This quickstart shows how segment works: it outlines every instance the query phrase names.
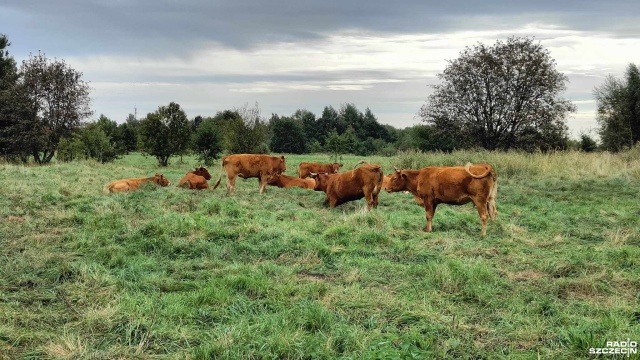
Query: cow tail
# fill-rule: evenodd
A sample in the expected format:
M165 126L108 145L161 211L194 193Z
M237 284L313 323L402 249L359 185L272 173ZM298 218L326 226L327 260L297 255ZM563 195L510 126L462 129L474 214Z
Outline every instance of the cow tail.
M473 163L467 163L465 166L465 170L470 176L474 178L479 179L483 178L491 174L492 174L492 177L495 176L495 172L493 170L490 166L487 166L487 170L484 174L480 175L476 175L472 173L471 174L470 168L472 164Z
M497 212L496 201L498 184L497 180L495 180L492 185L488 199L487 205L487 209L490 217L493 220L495 220L497 216Z
M213 187L213 190L215 190L219 185L221 181L223 174L221 174L219 178Z
M498 184L497 175L493 169L491 171L491 175L494 182L490 192L489 203L489 213L492 219L495 220L497 216L497 211L496 202L498 186Z
M379 178L374 188L374 192L372 193L376 194L380 192L384 176L382 169L379 167L377 167L376 170L378 172L379 176Z
M358 167L359 165L363 164L370 165L364 160L362 160L358 162L354 167L354 169Z
M219 178L215 184L212 189L214 190L218 187L220 183L222 178L226 172L225 171L224 166L226 162L226 160L227 159L223 158L221 164L221 174Z

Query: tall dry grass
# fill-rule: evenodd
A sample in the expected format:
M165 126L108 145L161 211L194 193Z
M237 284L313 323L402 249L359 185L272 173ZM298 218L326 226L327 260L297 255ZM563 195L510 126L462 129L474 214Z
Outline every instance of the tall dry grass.
M398 153L391 161L391 166L408 169L416 169L429 166L456 166L468 163L487 163L493 166L500 177L508 178L519 177L533 177L537 178L548 177L564 179L623 177L636 180L640 179L640 145L632 149L624 152L618 153L601 152L587 153L576 151L568 151L544 153L503 152L477 150L461 150L450 153L433 152L427 153L415 151L406 151Z

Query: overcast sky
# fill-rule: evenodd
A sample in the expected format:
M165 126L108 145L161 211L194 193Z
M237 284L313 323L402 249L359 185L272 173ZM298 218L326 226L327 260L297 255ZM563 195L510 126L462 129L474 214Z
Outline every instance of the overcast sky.
M92 109L120 123L137 108L139 118L174 100L181 105L189 117L214 115L219 111L258 104L264 117L269 118L273 112L287 117L299 109L306 109L320 116L325 106L339 107L351 102L362 111L369 107L380 122L400 128L420 123L416 115L449 60L457 58L465 47L481 43L492 45L511 36L530 36L539 41L557 62L557 69L567 75L570 81L565 97L577 105L578 111L568 119L572 135L595 128L593 90L608 74L621 78L628 63L640 64L640 1L559 0L515 1L386 1L369 0L329 1L279 0L268 1L219 0L1 0L0 5L0 33L6 34L11 42L9 52L19 63L40 50L49 58L64 59L91 84Z

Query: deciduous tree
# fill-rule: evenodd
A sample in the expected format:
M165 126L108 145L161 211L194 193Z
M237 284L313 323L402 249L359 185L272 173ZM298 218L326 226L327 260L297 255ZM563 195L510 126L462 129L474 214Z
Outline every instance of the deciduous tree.
M595 88L594 93L597 104L597 120L600 126L599 133L603 148L612 151L619 151L632 146L640 140L640 72L638 68L635 64L630 64L627 69L624 79L618 79L610 75L605 80L603 84Z
M567 127L564 120L569 113L575 111L575 105L559 96L566 88L567 77L555 69L556 65L549 52L531 38L511 37L506 42L498 41L492 48L482 44L466 48L457 59L450 61L442 74L438 75L442 83L434 86L434 91L420 111L423 121L434 126L444 136L454 139L455 143L470 147L482 147L488 149L504 149L517 148L524 142L535 140L535 147L544 146L548 137L556 144L556 139L566 139Z
M70 136L80 125L82 121L93 113L90 107L90 86L82 80L82 73L72 68L62 60L49 60L42 52L37 55L32 55L22 63L21 72L22 76L18 83L19 87L17 92L28 100L31 111L35 114L35 121L30 125L31 151L36 163L48 163L53 158L61 138Z
M18 70L16 62L9 54L8 47L11 45L6 35L0 34L0 155L6 159L12 161L18 161L27 162L31 152L31 148L32 140L30 136L30 132L34 125L35 119L35 114L30 106L25 96L21 85L18 81L20 76Z
M271 119L270 124L272 135L270 145L271 150L275 152L284 153L301 154L305 152L306 148L306 139L305 132L302 121L287 117L278 117L276 116Z
M260 110L257 103L252 109L246 103L243 107L234 109L227 114L232 116L226 116L225 125L225 135L227 139L228 151L231 153L265 153L269 150L266 143L267 129L266 122L262 119Z
M147 117L140 122L140 140L142 148L144 152L157 158L161 166L167 166L169 158L174 155L180 155L186 153L190 139L190 126L186 115L177 103L172 102L168 105L159 107L157 111L148 114Z
M199 125L195 131L193 139L194 152L199 156L199 160L204 162L208 166L213 164L213 161L219 158L219 154L223 151L222 138L222 130L212 118L207 118L199 120Z

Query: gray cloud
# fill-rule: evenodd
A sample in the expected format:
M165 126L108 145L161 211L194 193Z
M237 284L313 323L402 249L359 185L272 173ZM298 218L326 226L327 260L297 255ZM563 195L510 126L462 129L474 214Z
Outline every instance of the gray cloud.
M345 29L358 29L389 33L428 33L458 30L481 30L490 26L495 29L521 25L523 21L553 23L577 30L602 31L614 31L621 36L638 36L640 25L635 16L640 9L638 1L617 1L613 4L601 1L481 1L403 1L392 3L388 1L344 1L340 2L279 0L271 1L236 0L224 1L189 0L185 1L161 0L129 1L41 0L37 1L5 0L0 6L0 23L7 23L10 39L26 36L42 50L73 54L79 51L94 53L131 53L161 55L186 53L208 42L215 42L236 48L245 48L264 43L318 38L329 32ZM23 50L16 39L13 44ZM52 44L56 49L43 49Z
M370 107L382 122L401 127L416 123L415 115L431 90L427 85L437 81L434 74L444 70L445 59L454 59L464 46L514 35L533 35L555 51L558 67L568 72L571 80L565 97L580 101L589 100L593 89L609 71L620 71L621 64L636 60L640 35L640 2L624 0L613 3L598 0L488 1L400 1L358 0L337 2L293 0L250 1L246 0L154 0L3 0L0 4L0 32L8 35L12 45L8 51L18 60L24 59L31 52L44 51L48 57L66 58L94 84L94 109L120 122L137 107L141 116L172 100L180 103L190 116L211 115L218 111L258 101L266 115L275 112L285 116L305 107L319 115L324 106L354 103L360 108ZM593 103L580 103L577 117L568 121L573 130L593 126ZM544 25L545 31L535 28L522 30L526 24ZM467 32L471 35L450 36L455 32ZM342 34L350 38L344 41L339 38ZM562 30L548 32L549 27Z

